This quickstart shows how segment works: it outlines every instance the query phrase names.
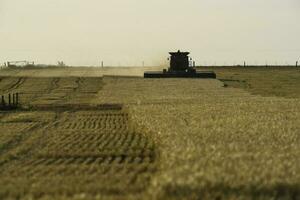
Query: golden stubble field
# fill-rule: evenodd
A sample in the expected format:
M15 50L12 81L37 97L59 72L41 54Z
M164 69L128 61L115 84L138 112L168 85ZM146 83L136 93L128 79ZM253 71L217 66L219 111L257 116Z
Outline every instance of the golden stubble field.
M225 83L218 80L180 79L145 79L138 77L129 77L134 70L133 75L141 75L142 70L138 69L124 70L108 69L70 68L69 69L21 70L4 70L0 72L0 94L6 94L19 91L23 110L0 113L0 198L27 199L192 199L299 199L300 177L300 101L296 96L300 94L298 82L291 78L287 74L300 77L298 69L261 71L260 75L270 73L279 79L269 78L260 85L254 80L262 80L261 76L252 71L217 69L217 74ZM268 89L269 93L263 96L265 88L270 88L268 84L278 85L281 81L285 82L280 89L293 85L292 93L284 93L286 99L277 94L278 88ZM244 82L250 83L251 87L243 87ZM122 75L122 71L126 77L115 77ZM235 80L232 86L230 80Z

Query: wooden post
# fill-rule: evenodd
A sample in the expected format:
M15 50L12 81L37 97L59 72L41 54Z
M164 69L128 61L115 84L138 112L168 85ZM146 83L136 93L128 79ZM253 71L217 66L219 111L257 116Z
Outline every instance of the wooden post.
M296 67L298 67L298 61L296 61Z
M9 106L11 106L11 94L9 92Z
M16 104L18 107L19 101L19 93L16 93Z
M1 102L4 109L5 106L5 101L4 96L3 94L1 100L2 98Z
M15 93L13 93L13 94L12 98L13 97L12 101L12 105L15 106Z
M246 67L246 62L244 60L244 67Z

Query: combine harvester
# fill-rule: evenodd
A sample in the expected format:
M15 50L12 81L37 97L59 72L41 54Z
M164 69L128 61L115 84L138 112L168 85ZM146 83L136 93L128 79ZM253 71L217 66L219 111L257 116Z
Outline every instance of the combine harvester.
M216 74L214 72L210 71L198 71L194 68L190 66L189 62L190 64L189 52L180 52L179 50L176 52L170 52L171 57L170 60L170 67L169 69L165 69L161 72L162 71L146 72L144 74L144 78L209 78L214 79L216 78Z

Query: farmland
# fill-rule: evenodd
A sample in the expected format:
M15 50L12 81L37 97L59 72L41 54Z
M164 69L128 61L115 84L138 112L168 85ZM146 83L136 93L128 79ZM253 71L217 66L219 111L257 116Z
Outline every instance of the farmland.
M257 95L266 96L274 96L290 98L300 98L300 93L299 87L300 81L299 77L300 75L300 70L294 67L250 67L246 68L240 67L236 67L226 68L226 70L215 67L216 68L211 68L218 73L218 77L230 87L241 88L245 89L253 94Z
M0 71L0 94L6 94L16 92L20 93L21 110L0 113L0 199L10 198L47 199L272 199L295 199L300 198L299 190L300 186L300 131L300 70L295 68L279 69L245 69L239 68L227 69L215 68L218 78L222 80L181 79L144 79L140 77L145 69L141 68L132 69L65 68L61 69L45 69L11 70L7 69Z

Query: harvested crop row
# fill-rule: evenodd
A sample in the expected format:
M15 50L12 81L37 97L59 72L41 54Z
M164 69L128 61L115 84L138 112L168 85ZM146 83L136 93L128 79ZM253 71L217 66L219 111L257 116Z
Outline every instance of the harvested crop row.
M100 193L107 194L110 190L127 195L138 195L145 191L151 179L152 175L157 170L157 163L156 159L157 155L154 143L151 139L142 134L137 132L132 128L128 119L128 114L121 111L79 111L77 112L65 112L60 114L52 124L47 128L47 132L40 131L40 138L30 153L25 157L21 157L12 163L8 163L0 174L1 182L0 196L6 196L14 197L22 192L23 194L37 197L42 190L48 195L54 196L60 195L61 189L57 181L63 178L63 182L69 186L62 191L66 194L70 194L70 191L80 187L80 191L92 194ZM9 187L16 184L21 190L16 190ZM52 186L51 190L44 188L49 182ZM36 188L29 187L30 184L34 184ZM92 125L96 122L100 122L96 126ZM90 186L82 188L82 184ZM69 127L73 122L76 126ZM76 181L73 180L79 178L81 179ZM90 183L94 183L92 187Z

